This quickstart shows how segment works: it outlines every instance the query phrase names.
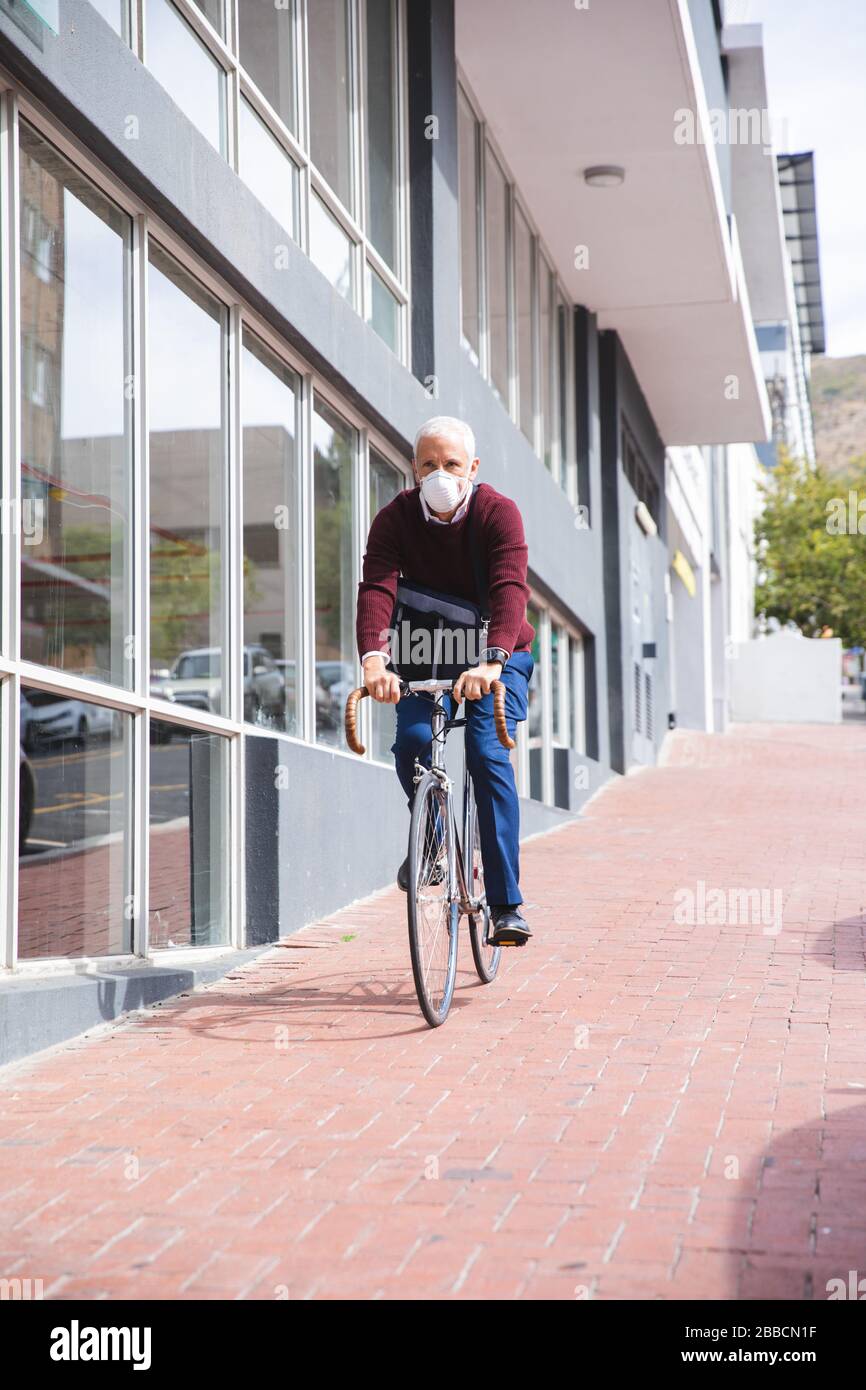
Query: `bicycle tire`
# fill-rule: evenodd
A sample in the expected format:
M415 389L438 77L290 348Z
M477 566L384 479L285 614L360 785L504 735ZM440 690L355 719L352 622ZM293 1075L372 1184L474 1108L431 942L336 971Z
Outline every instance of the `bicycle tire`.
M447 1018L453 997L457 962L459 905L454 899L446 870L443 883L434 881L433 874L450 858L452 826L446 811L445 798L438 778L428 771L417 786L413 804L409 837L409 887L407 895L408 932L413 973L418 1001L423 1015L431 1027L441 1026ZM440 886L444 891L437 896L429 890Z
M490 913L485 898L480 912L469 914L469 930L472 953L476 971L482 983L491 983L497 974L501 957L501 947L486 945L485 939L489 926ZM468 843L464 846L465 866L469 889L472 896L483 897L484 892L483 866L481 859L477 828L477 809L473 800L469 828Z

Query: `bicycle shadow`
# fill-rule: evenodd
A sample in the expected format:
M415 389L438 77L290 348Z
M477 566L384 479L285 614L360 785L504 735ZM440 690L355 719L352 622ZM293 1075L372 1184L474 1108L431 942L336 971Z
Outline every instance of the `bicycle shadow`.
M411 970L360 980L354 975L346 986L338 983L347 979L348 971L310 974L305 971L297 983L262 984L236 1002L215 1011L222 991L222 981L210 986L207 991L167 1001L173 1006L170 1020L163 1009L143 1018L164 1030L167 1024L213 1040L261 1042L288 1026L287 1046L317 1045L326 1036L329 1042L352 1043L434 1032L421 1017ZM451 1009L453 1015L476 1002L479 991L485 989L472 968L459 966ZM352 1013L363 1019L378 1014L389 1020L405 1020L405 1025L377 1029L364 1022L358 1029L339 1025ZM303 967L299 962L281 965L276 953L265 962L293 975Z

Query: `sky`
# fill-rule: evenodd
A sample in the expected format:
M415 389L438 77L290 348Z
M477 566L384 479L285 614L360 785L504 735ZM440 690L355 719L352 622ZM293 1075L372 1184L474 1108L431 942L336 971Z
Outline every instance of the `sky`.
M866 0L726 0L725 13L727 23L761 23L772 129L779 121L786 147L776 153L814 150L820 263L828 357L866 354Z

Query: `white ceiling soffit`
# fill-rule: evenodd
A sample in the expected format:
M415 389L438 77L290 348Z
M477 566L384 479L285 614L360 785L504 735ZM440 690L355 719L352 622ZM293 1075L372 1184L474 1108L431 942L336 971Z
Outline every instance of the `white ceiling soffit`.
M770 415L749 315L742 266L730 239L705 98L686 0L605 0L581 10L563 0L456 0L456 56L572 299L597 313L600 327L618 330L665 444L722 443L767 439ZM622 165L626 172L623 186L591 189L583 180L583 170L594 165ZM675 143L675 112L692 109L704 138L685 145ZM588 268L575 269L575 247L588 247Z
M732 190L733 209L738 223L751 306L757 322L782 322L788 319L789 308L781 202L774 149L755 141L731 144ZM768 108L761 26L756 24L727 25L723 30L723 42L728 59L730 102L733 110L764 111Z

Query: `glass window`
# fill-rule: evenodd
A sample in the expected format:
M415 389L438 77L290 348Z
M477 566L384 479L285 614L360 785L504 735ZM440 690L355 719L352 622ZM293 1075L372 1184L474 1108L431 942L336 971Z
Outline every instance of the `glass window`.
M556 624L551 624L550 637L551 663L551 698L552 720L552 738L554 743L567 746L569 740L563 722L562 698L567 680L567 671L564 666L567 659L567 640L563 631Z
M571 384L569 378L571 315L568 306L558 298L557 319L557 348L556 375L558 422L558 449L560 461L560 478L564 485L567 478L567 466L570 459L569 436L569 395Z
M540 364L540 401L543 438L542 443L544 464L552 472L554 467L553 444L555 430L553 400L551 338L553 327L553 317L552 312L554 285L552 273L546 261L540 257L539 304Z
M130 717L103 706L32 687L21 686L21 732L26 755L20 766L21 803L18 954L20 958L102 956L130 953L132 914L127 910L125 880L129 780Z
M320 400L315 405L313 420L315 549L315 677L316 738L323 742L344 746L343 713L347 695L354 686L356 667L354 624L356 578L353 557L353 487L357 432Z
M244 718L257 724L295 734L299 733L298 670L299 533L300 525L296 444L297 432L298 384L295 375L251 335L245 335L242 371L244 608L245 676L244 683Z
M225 37L223 0L192 0L195 5L221 37ZM244 7L242 2L240 9Z
M570 735L573 747L580 753L586 752L585 712L585 670L583 641L579 635L572 635L569 642L570 658L569 712Z
M150 725L149 885L149 948L225 945L228 940L226 877L228 827L225 806L227 739L156 719Z
M398 270L399 150L397 129L398 81L396 42L396 8L393 0L366 0L366 86L367 230L370 241L392 270Z
M386 505L392 501L406 486L406 477L404 473L380 454L376 449L371 447L370 452L369 480L370 484L370 520Z
M403 490L406 476L371 447L369 468L370 480L370 520ZM373 701L366 701L371 708L372 730L372 756L377 760L389 762L395 733L395 712L393 707L385 706Z
M221 153L225 154L225 73L169 0L147 0L146 15L146 61L149 68L184 113Z
M354 302L354 251L352 242L316 194L310 196L309 216L310 222L310 257L339 293L350 302Z
M348 0L316 0L308 9L309 97L310 115L310 152L316 168L348 209L353 212L352 148L351 137L352 120L351 67L349 44Z
M297 134L297 102L294 6L291 0L276 5L273 0L241 0L238 11L240 61L246 72L262 94L293 134Z
M530 442L534 443L533 344L532 311L533 279L533 240L528 224L519 207L515 204L514 230L515 234L515 305L519 420L520 428Z
M502 400L508 403L508 298L506 240L508 191L504 174L488 147L485 158L486 248L487 252L489 373L492 385Z
M133 679L127 638L129 619L129 511L132 425L129 383L130 221L24 122L20 126L21 264L21 326L22 656L26 659L128 687Z
M545 756L544 743L544 724L543 711L547 693L544 684L545 676L542 649L543 620L541 612L535 604L527 604L527 619L536 631L532 645L532 653L535 664L529 688L529 703L527 725L527 734L529 770L529 794L532 799L543 801L544 789L543 761Z
M219 655L223 644L222 546L223 526L223 488L226 451L225 405L225 310L152 241L148 284L149 306L149 387L151 678L166 680L174 699L205 711L224 711ZM187 672L186 656L197 658L195 673Z
M127 42L129 41L128 6L128 0L91 0L95 7L102 16L111 26L119 36Z
M535 665L529 689L528 730L530 740L540 739L542 734L542 681L543 677L541 651L541 615L539 610L534 604L527 604L527 620L535 630L532 646L532 654Z
M368 288L368 307L369 321L377 333L382 338L395 354L399 354L400 305L381 277L367 264Z
M240 107L239 171L241 177L264 205L291 236L297 239L297 191L298 173L294 163L247 102L241 98Z
M471 349L477 364L480 338L479 328L478 202L479 179L477 122L464 95L460 91L458 102L459 199L461 228L461 320L463 337Z

